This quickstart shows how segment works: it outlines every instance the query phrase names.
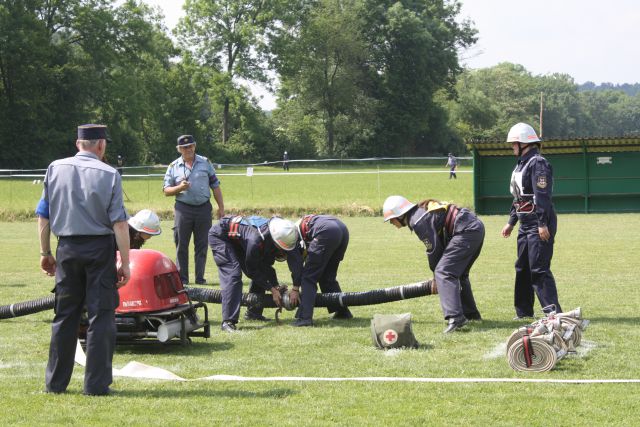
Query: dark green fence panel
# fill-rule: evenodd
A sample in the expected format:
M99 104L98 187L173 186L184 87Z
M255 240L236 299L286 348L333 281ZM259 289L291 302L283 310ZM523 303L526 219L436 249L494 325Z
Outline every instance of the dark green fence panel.
M557 211L562 213L579 212L640 212L640 138L634 137L618 138L570 139L547 140L543 142L542 153L552 164L554 172L554 203ZM481 214L506 214L510 209L512 198L509 192L509 180L517 159L512 154L511 146L505 142L484 141L468 143L468 147L472 150L474 159L474 199L476 211Z

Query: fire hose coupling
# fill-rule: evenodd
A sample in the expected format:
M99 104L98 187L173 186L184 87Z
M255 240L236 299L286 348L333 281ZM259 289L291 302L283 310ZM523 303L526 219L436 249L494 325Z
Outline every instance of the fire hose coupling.
M579 307L571 311L563 313L550 312L543 318L515 330L507 340L507 359L510 366L516 371L543 372L553 369L558 361L568 354L576 352L576 347L580 345L582 334L590 322L582 318L582 311Z

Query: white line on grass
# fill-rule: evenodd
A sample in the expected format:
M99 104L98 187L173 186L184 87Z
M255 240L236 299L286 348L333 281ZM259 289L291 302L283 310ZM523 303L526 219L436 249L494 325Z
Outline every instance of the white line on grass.
M402 382L425 383L552 383L575 384L620 383L640 383L640 379L560 379L538 378L435 378L413 377L247 377L231 375L216 375L193 379L185 379L165 369L147 365L137 362L131 361L121 369L113 369L113 376L131 378L182 381L224 381L247 382ZM78 341L75 362L85 367L86 357Z

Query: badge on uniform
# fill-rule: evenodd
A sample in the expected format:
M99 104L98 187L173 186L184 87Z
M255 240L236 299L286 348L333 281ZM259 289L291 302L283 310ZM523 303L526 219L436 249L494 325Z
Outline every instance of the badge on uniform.
M373 345L381 349L398 348L418 348L419 344L414 335L412 330L411 319L411 313L406 313L395 315L385 315L375 314L371 322L371 330Z
M433 247L432 243L427 239L429 238L425 238L423 241L424 245L425 244L427 251L431 251Z
M542 189L546 188L547 184L547 181L546 176L542 175L544 176L538 176L537 179L537 184L536 182L537 187L541 188Z

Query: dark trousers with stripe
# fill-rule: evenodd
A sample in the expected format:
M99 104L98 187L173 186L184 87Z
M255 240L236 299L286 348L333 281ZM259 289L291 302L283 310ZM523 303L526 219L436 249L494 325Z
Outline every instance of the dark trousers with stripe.
M518 257L515 265L516 277L515 275L514 303L516 314L521 317L533 317L535 294L543 308L553 305L556 312L561 312L555 279L551 271L551 262L553 255L554 242L557 229L557 218L554 212L549 222L548 227L551 238L546 242L540 239L538 232L538 225L535 217L531 220L521 221L517 241L517 253ZM547 312L554 310L552 307L544 311Z
M194 239L195 283L204 283L205 279L205 269L207 257L207 247L208 233L212 225L212 206L210 201L198 206L189 205L178 201L175 205L174 239L176 247L176 265L183 283L188 283L189 279L189 246L192 234Z
M57 262L55 295L55 315L53 321L48 363L46 369L45 379L46 389L51 392L63 392L68 386L73 370L78 331L82 311L86 304L88 316L88 327L86 335L86 363L84 383L84 392L88 394L105 394L112 381L112 359L115 346L116 330L114 310L118 305L117 276L115 260L115 242L112 235L84 237L60 237L56 254Z
M296 317L302 319L312 319L313 315L318 283L322 293L342 292L337 279L337 272L340 263L343 259L349 243L349 233L347 227L340 221L336 219L317 219L313 225L314 228L318 227L322 229L309 244L307 251L307 256L303 268L301 288L301 302ZM349 312L348 308L336 307L328 307L329 312Z

